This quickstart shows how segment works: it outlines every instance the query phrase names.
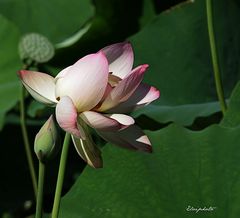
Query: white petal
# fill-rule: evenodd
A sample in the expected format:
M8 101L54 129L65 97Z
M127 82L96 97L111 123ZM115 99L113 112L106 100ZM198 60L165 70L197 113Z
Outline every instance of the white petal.
M22 70L18 72L19 76L22 81L23 84L30 94L38 101L45 104L52 105L56 105L57 101L55 97L55 87L54 78L51 76L47 74L39 72L30 71L24 70Z
M96 106L103 96L107 85L108 77L108 64L107 60L105 56L101 51L99 53L88 55L79 60L75 64L68 68L64 72L57 76L56 85L56 97L69 96L72 100L77 109L78 112L89 110Z
M56 118L59 125L62 128L67 132L68 132L77 137L81 137L83 140L86 137L84 132L81 126L79 125L78 124L77 119L78 115L75 107L73 104L72 100L68 97L66 96L61 98L59 102L56 107Z
M131 44L127 42L122 42L124 43L117 43L106 47L100 50L103 51L107 58L109 63L109 72L112 72L114 76L115 75L121 78L127 77L125 76L130 73L132 69L134 56L133 58L133 52Z
M127 126L134 124L134 122L135 122L133 118L124 114L112 114L108 115L105 115L117 121L121 124Z
M152 152L152 149L151 144L148 138L144 133L139 127L135 125L132 125L127 128L116 132L112 131L97 131L100 136L107 141L116 145L126 148L134 150L138 150L146 152Z
M65 77L71 68L72 66L73 65L69 66L58 73L58 74L55 78L55 84L56 82L59 78Z

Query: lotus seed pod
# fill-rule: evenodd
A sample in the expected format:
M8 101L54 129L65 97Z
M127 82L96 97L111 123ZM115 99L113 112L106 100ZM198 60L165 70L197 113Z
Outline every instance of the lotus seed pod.
M39 132L37 134L35 138L34 146L34 150L38 158L41 162L46 162L56 155L55 154L58 152L58 146L57 139L58 137L56 125L52 115L50 117L41 128Z
M19 54L21 59L26 62L30 62L43 63L49 61L54 55L54 47L46 37L37 33L29 33L22 37L19 44Z

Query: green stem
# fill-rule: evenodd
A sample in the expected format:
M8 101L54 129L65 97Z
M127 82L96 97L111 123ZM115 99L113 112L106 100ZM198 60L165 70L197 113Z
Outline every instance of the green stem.
M62 189L64 177L66 165L67 157L68 152L69 148L70 134L68 133L66 133L64 141L61 155L59 168L57 182L55 194L53 207L52 214L52 218L57 218L58 216L59 209L61 196Z
M212 60L213 67L215 80L216 88L217 93L218 97L221 107L222 113L225 114L227 107L224 96L224 94L221 77L218 60L217 51L215 41L214 29L213 25L212 10L212 0L206 0L206 4L207 20L208 29L210 45Z
M44 186L45 170L45 164L40 161L39 162L39 169L38 186L37 200L36 211L36 218L42 218L42 212L43 198Z
M21 89L20 104L20 119L21 127L23 138L24 143L25 151L27 158L28 165L32 181L33 188L35 196L36 198L37 194L37 182L35 170L30 147L27 131L26 124L25 116L25 112L24 97L25 91L22 85Z

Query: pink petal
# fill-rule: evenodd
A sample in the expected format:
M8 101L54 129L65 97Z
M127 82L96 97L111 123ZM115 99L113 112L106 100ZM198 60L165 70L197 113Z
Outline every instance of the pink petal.
M99 113L92 111L84 111L86 112L82 112L79 116L81 119L91 127L98 130L105 131L116 131L125 127L133 124L134 122L133 118L130 117L126 115L121 114L103 115Z
M68 97L66 96L61 98L59 102L56 107L56 118L58 123L60 127L64 129L65 131L70 133L76 137L81 137L83 140L86 137L84 132L81 126L79 124L78 126L77 119L78 115L75 107L73 104L72 100Z
M57 101L55 97L55 87L54 78L51 76L47 74L39 72L30 71L24 70L22 70L18 72L18 74L23 84L30 94L38 101L45 104L52 105L56 105Z
M135 91L130 97L127 101L121 103L115 107L110 109L108 112L111 113L128 113L134 110L144 106L159 98L160 96L160 91L155 88L155 87L147 85L148 84L141 83Z
M114 89L113 89L105 99L102 104L97 110L100 111L104 111L109 110L109 109L114 107L122 102L126 101L134 92L137 89L143 78L144 73L148 67L147 63L146 65L142 65L134 69L128 76L118 83Z
M152 86L150 86L146 84L141 84L141 86L136 90L136 94L135 92L134 95L130 96L132 97L133 96L133 100L134 98L135 100L139 97L138 96L144 97L139 101L137 103L137 105L144 105L148 104L157 99L160 97L160 91L154 87Z
M144 133L139 127L135 125L132 125L127 128L116 132L111 131L98 131L98 134L104 139L109 142L122 147L134 150L138 150L146 152L152 152L152 149L151 144L148 138Z
M69 96L72 100L77 109L78 112L89 110L96 106L103 96L107 85L108 77L108 64L107 60L105 56L102 52L98 52L100 53L88 55L79 60L75 64L68 68L62 73L62 72L57 76L56 87L56 97Z
M91 135L86 133L87 136L85 140L81 139L82 138L77 138L72 135L72 139L75 147L78 153L83 160L86 161L87 164L94 168L102 168L103 164L103 162L101 156L101 152L93 141L91 137Z
M133 52L131 44L127 42L122 42L124 43L117 43L106 47L100 50L106 55L109 63L109 72L112 72L114 76L115 75L121 78L123 78L128 74L131 72L133 64Z

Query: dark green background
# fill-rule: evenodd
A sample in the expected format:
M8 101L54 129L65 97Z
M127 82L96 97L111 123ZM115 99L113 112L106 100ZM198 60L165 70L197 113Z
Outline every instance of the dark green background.
M128 40L133 44L135 59L134 66L145 63L151 65L143 80L161 90L161 98L152 104L133 113L137 124L146 131L153 145L153 154L143 154L139 152L130 152L107 143L102 150L104 169L96 170L86 167L71 145L60 213L60 217L92 218L96 217L113 218L124 217L128 218L151 217L177 218L194 217L235 218L240 216L239 162L240 130L240 110L239 95L240 53L240 5L238 0L213 0L214 26L221 73L223 80L225 97L228 101L229 108L225 116L222 116L216 94L211 60L207 28L205 1L199 0L183 2L179 1L119 0L97 0L41 1L13 0L0 2L0 148L0 216L9 217L24 217L34 214L35 206L29 174L25 156L19 122L19 113L20 83L15 72L23 67L18 54L18 42L23 35L29 32L37 32L46 36L54 45L58 45L54 58L47 63L38 66L38 70L54 75L83 56L112 43ZM28 129L31 143L42 124L54 110L35 102L30 96L26 96L27 116ZM57 172L59 156L48 165L44 203L44 209L47 215L51 210ZM189 212L185 209L189 206L197 207L217 207L211 212ZM64 47L62 42L71 41L71 37L83 30L87 31L69 46ZM106 143L96 136L95 140L101 147ZM29 199L33 205L26 209L23 203ZM37 168L37 160L34 156L35 163Z

